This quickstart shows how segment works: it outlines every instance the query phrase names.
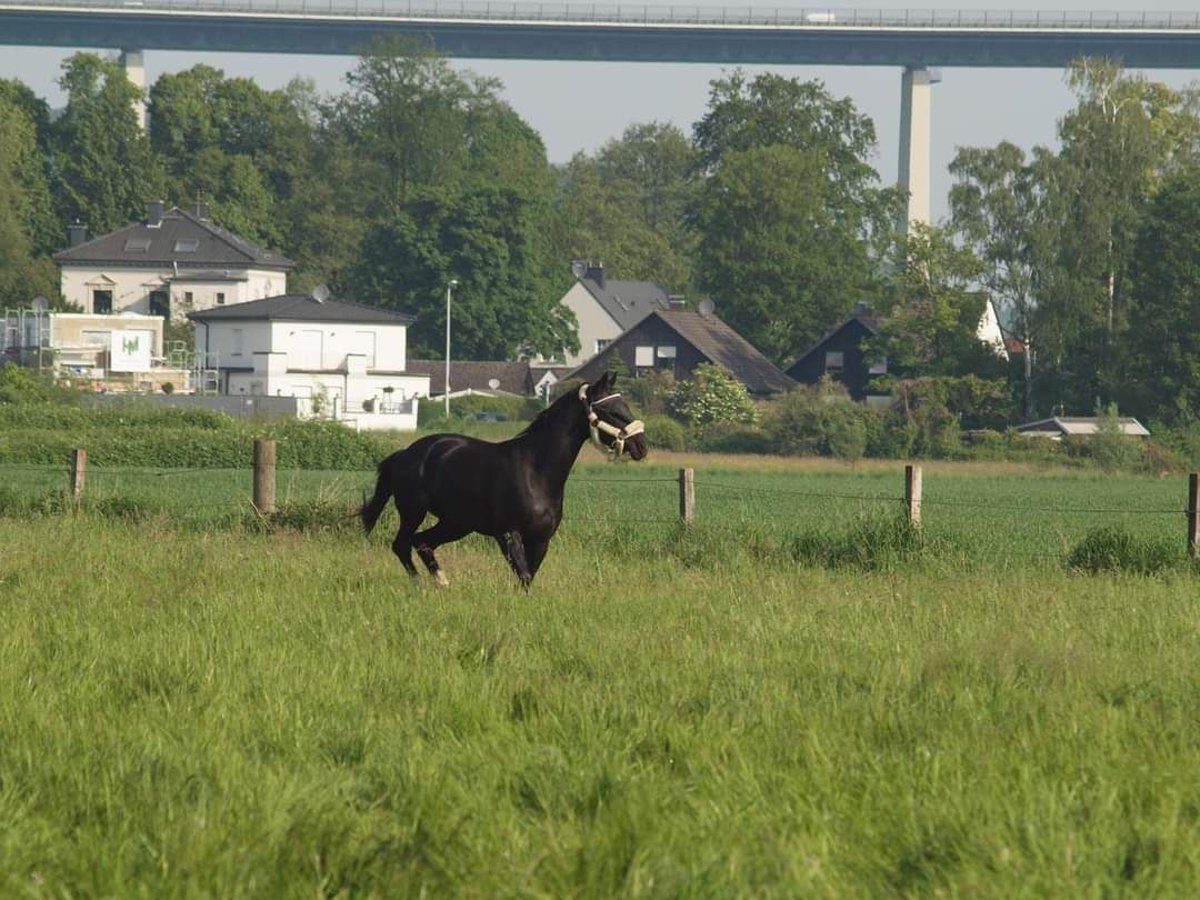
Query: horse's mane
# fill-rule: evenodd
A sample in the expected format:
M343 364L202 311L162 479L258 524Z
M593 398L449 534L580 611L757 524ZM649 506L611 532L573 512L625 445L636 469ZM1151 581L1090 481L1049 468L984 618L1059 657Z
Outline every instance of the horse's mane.
M541 412L531 421L529 425L514 437L516 439L540 435L557 424L563 413L572 404L578 402L577 393L578 388L567 390L548 407Z

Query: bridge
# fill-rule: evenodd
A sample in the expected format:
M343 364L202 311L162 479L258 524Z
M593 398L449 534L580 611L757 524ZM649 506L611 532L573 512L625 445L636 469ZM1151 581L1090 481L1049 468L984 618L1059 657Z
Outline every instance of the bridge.
M455 58L778 65L897 66L903 68L900 182L910 189L909 220L929 221L931 86L939 79L933 67L1063 67L1080 56L1110 56L1133 68L1200 68L1200 13L1154 12L889 10L822 7L807 9L651 5L632 3L549 3L490 0L0 0L0 45L107 48L123 51L131 79L145 87L142 50L357 55L378 35L430 36L439 50Z

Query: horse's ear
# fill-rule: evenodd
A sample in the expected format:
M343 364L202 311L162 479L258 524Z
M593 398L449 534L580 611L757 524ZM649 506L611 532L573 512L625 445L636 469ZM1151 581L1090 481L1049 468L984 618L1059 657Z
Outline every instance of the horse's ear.
M599 379L596 386L597 392L602 393L606 393L611 389L614 379L614 374L610 371L606 371Z

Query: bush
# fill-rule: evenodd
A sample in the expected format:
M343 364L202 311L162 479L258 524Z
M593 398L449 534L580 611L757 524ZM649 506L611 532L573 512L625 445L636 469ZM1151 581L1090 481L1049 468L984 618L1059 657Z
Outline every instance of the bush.
M734 454L770 454L774 448L771 436L765 431L753 425L734 423L713 423L705 427L697 430L692 443L703 452Z
M1174 566L1181 559L1174 545L1161 539L1137 538L1121 528L1104 527L1091 530L1069 555L1067 561L1069 567L1094 574L1101 572L1125 572L1141 574L1153 574Z
M686 450L687 446L686 431L681 424L665 415L650 415L644 421L646 438L649 445L653 448L677 452Z
M670 398L671 409L679 417L694 427L703 427L712 423L754 424L757 420L757 410L744 385L720 366L705 363L696 367L691 380L679 382Z
M944 551L944 546L932 540L919 528L911 525L905 517L863 517L842 532L819 530L803 532L795 536L791 546L793 558L802 565L830 568L852 568L870 571L886 570L902 563L911 563Z
M784 455L812 455L833 456L851 461L859 460L866 450L868 437L868 418L874 415L869 409L852 401L844 387L826 378L814 387L803 387L789 392L771 404L765 417L764 428L771 437L774 451Z
M507 420L530 420L543 408L535 399L513 396L502 396L492 397L480 395L473 395L450 399L450 422L457 420L471 420L481 413L502 415ZM418 425L423 428L431 426L439 422L446 423L444 399L439 398L422 398L418 404Z

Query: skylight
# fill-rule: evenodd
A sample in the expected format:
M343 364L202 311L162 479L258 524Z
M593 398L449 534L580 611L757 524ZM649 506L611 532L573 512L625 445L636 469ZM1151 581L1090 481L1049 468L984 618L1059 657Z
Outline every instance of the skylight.
M199 238L179 238L174 245L174 251L179 252L188 253L197 251L200 243Z
M138 251L143 252L149 250L151 243L151 239L147 238L128 238L123 249L127 252Z

